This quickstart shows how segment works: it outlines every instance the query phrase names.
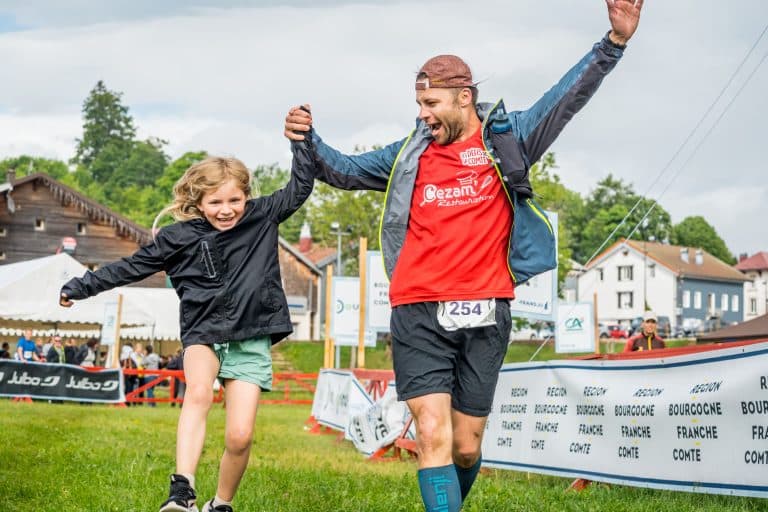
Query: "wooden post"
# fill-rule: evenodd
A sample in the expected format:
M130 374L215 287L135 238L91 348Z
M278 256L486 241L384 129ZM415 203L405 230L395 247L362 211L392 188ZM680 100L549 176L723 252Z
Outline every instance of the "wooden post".
M334 269L332 264L327 266L326 291L326 296L325 327L325 336L324 351L323 368L333 368L333 342L331 338L331 325L333 306L331 303L332 299L333 271Z
M359 260L360 274L360 296L358 345L357 352L357 368L365 368L365 329L367 286L367 238L363 237L360 240Z
M118 294L117 309L115 325L115 335L114 342L111 348L111 357L109 357L108 367L113 368L119 368L120 364L119 359L121 349L120 342L120 337L121 319L123 298L123 294Z
M594 292L593 297L593 314L594 332L596 343L596 349L595 354L601 354L599 327L598 322L598 311L597 294L598 293Z

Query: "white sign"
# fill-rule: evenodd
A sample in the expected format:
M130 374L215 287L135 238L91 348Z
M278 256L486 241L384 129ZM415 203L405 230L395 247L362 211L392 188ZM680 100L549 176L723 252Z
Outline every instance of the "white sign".
M358 346L358 337L360 309L360 279L355 277L334 277L332 288L333 311L331 329L331 335L336 345L343 346ZM376 335L371 331L366 331L364 341L365 347L375 347Z
M584 302L580 303L559 303L557 309L556 333L555 338L555 353L576 353L595 352L595 334L592 307L592 303Z
M768 342L752 345L720 349L686 355L645 359L623 360L556 361L504 365L501 371L482 447L484 466L525 471L644 487L768 498Z
M515 299L509 303L512 316L516 316L539 320L554 321L557 299L557 268L535 276L515 289ZM555 235L557 247L557 232L558 220L557 213L547 211L546 213L552 225Z
M373 404L360 414L351 416L348 431L352 441L358 450L369 456L377 450L394 442L401 434L410 416L410 412L405 402L397 400L395 385L390 385L382 398ZM414 438L409 427L410 439Z
M102 323L100 344L106 346L114 345L116 340L117 332L118 302L109 302L104 304L104 314Z
M384 267L383 258L380 251L368 251L366 256L367 260L367 290L366 323L367 329L378 332L389 332L390 328L390 324L391 306L389 300L389 282Z
M350 417L364 412L374 402L351 371L325 369L321 369L319 373L312 405L312 415L318 423L340 431L345 431L345 437L349 438L347 432Z

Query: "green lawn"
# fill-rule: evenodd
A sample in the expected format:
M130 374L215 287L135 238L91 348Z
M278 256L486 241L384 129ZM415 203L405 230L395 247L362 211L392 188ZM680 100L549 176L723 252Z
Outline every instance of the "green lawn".
M23 511L154 511L166 496L168 476L174 467L175 432L179 409L168 406L120 408L98 405L19 403L0 398L0 497L5 509ZM422 511L415 475L416 461L369 462L348 442L338 441L335 435L311 435L304 425L310 413L310 406L261 405L251 461L235 503L236 511ZM593 485L583 492L565 492L571 480L511 471L483 471L465 505L465 511L626 511L637 512L768 511L768 500L640 489L620 486ZM222 451L224 420L223 406L215 405L210 415L206 446L197 475L200 500L208 500L215 490L218 461ZM290 342L275 347L298 372L315 372L322 361L322 343ZM507 361L527 361L539 346L535 344L512 343L507 356ZM368 368L391 368L384 345L367 351ZM559 357L548 343L535 360ZM274 392L264 398L278 398Z
M5 510L32 511L154 511L166 496L168 475L174 466L174 441L178 409L167 406L122 408L94 405L31 403L15 403L5 399L0 400L0 428L4 436L0 449L0 495ZM251 462L234 505L238 511L421 511L415 476L416 466L413 460L369 463L349 442L338 442L333 435L313 435L305 432L304 423L309 414L309 406L261 406ZM644 512L759 511L768 508L766 500L658 491L615 486L596 485L583 492L565 492L570 480L508 471L483 471L465 505L466 511L621 511ZM224 410L218 405L211 411L206 446L197 475L199 495L207 500L215 490L215 477L222 448Z

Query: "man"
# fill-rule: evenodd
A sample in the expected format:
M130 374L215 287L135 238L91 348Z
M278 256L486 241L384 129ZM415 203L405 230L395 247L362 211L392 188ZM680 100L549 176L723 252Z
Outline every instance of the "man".
M35 342L32 338L32 329L27 329L17 342L16 351L16 359L20 361L27 362L33 361L40 362L41 360L37 353L37 346Z
M66 362L65 357L65 352L60 335L56 335L52 338L52 342L51 346L46 353L46 362L53 363L60 363L62 364Z
M634 335L628 339L623 352L630 352L666 348L665 342L657 333L657 319L656 314L652 311L645 311L640 332Z
M506 113L503 104L476 104L477 92L469 67L458 57L444 55L427 60L416 78L416 99L420 109L416 129L405 139L375 151L359 155L344 155L325 144L312 129L312 115L296 106L286 116L285 136L293 140L311 139L320 179L339 188L387 191L380 235L385 268L390 278L391 324L394 369L399 400L406 400L416 423L419 460L418 483L426 510L458 511L480 468L482 438L509 335L511 323L508 301L514 298L515 269L511 264L510 242L513 214L509 200L513 195L531 197L528 168L541 157L565 125L586 102L619 59L626 44L637 28L642 1L606 0L612 30L529 111Z

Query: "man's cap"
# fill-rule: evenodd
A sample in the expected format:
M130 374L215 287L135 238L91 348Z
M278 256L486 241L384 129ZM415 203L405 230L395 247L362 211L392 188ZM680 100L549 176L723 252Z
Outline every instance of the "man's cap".
M420 69L417 78L415 86L417 90L425 90L429 88L453 88L472 87L476 85L473 81L471 72L469 66L460 58L454 55L439 55L428 60ZM418 76L426 76L421 78Z
M654 311L645 311L643 319L645 320L643 321L648 321L650 320L657 321L657 317Z

